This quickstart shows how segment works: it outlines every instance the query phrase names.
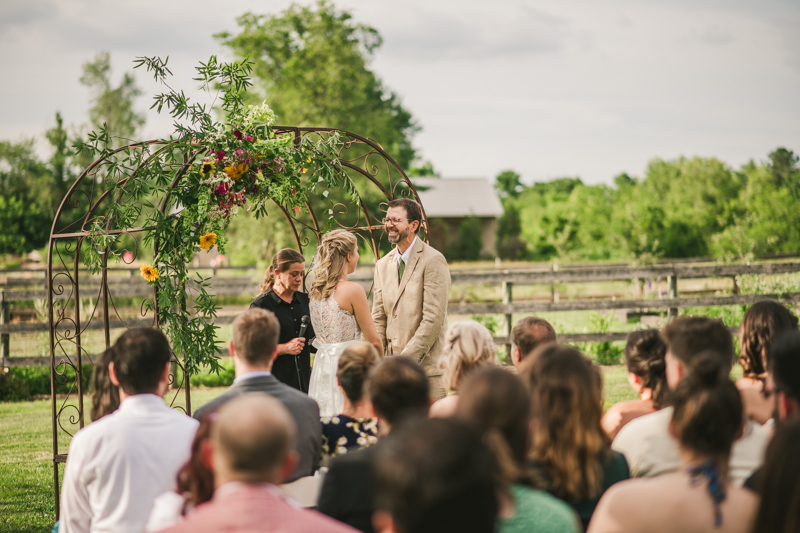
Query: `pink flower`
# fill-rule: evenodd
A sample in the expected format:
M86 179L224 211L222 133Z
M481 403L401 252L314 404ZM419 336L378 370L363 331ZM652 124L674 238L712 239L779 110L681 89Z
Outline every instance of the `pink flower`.
M254 142L254 139L253 138L249 136L245 136L245 139L251 142Z
M217 161L218 161L222 160L225 156L225 152L223 151L220 151L216 152Z
M221 182L214 190L215 193L221 196L225 196L228 192L229 190L229 186L227 182Z

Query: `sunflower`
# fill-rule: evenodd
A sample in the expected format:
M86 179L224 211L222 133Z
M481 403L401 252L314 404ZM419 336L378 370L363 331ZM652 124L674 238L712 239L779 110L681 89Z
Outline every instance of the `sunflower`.
M244 164L243 162L238 165L231 165L224 168L224 171L228 177L235 181L241 178L244 173L249 169L249 166Z
M216 233L210 232L206 233L206 234L199 237L200 246L202 250L207 250L215 244L217 237Z
M145 264L140 267L140 271L142 276L146 281L151 282L158 280L160 276L158 270L152 265Z
M206 161L202 163L200 170L202 175L206 175L214 173L216 170L215 164L210 162Z

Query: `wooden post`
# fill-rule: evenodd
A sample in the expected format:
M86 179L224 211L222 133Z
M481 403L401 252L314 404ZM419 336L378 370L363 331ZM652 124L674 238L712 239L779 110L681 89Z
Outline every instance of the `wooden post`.
M673 275L668 276L668 299L674 299L678 298L677 276L673 274ZM668 314L668 318L672 319L678 316L678 307L669 308Z
M9 368L10 346L10 334L4 333L0 335L0 359L3 369ZM0 290L0 325L4 325L10 323L10 302L5 300L5 290Z
M738 285L736 275L732 276L732 280L733 284L732 291L734 295L739 295L740 293L740 289Z
M502 304L511 304L513 299L512 295L513 289L513 282L502 282ZM503 335L508 338L510 338L512 328L513 328L513 313L507 313L504 318L503 331ZM510 342L505 345L508 356L510 359L511 347Z

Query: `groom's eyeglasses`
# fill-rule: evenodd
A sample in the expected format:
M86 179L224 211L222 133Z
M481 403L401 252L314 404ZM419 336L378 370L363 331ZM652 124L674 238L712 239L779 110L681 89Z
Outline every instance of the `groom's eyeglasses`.
M404 221L407 221L407 219L393 218L385 218L381 222L385 225L391 225L395 226L399 224Z

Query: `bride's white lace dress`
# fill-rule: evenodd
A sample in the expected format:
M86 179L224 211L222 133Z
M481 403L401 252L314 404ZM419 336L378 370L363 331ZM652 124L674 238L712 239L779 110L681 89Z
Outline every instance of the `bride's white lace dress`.
M332 417L340 412L344 399L337 385L337 374L339 358L347 346L361 339L361 331L354 314L341 309L334 297L335 291L327 300L311 299L309 305L311 320L316 336L313 344L317 349L311 374L308 394L319 403L321 417Z

